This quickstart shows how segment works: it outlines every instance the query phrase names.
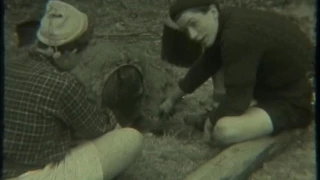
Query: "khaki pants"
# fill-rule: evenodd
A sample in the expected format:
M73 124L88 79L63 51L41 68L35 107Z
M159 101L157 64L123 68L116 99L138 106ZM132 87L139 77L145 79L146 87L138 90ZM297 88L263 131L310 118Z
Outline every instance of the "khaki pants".
M58 166L47 165L44 169L28 172L16 178L9 179L11 180L110 180L116 177L133 163L135 159L139 156L142 150L143 136L136 130L129 128L124 128L115 130L104 135L93 141L84 143L72 149L70 154L68 154L64 160Z

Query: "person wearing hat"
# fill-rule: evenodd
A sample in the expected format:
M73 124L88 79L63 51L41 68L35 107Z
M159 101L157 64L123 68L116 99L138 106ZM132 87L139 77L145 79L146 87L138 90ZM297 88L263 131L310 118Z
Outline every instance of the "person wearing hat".
M130 166L141 153L143 145L143 137L140 132L132 128L117 128L118 112L114 113L110 108L101 108L89 102L84 87L73 75L67 72L76 66L82 53L88 45L93 29L93 22L90 17L73 6L61 1L54 0L48 2L45 14L41 20L37 34L37 41L28 58L12 59L6 59L5 80L4 146L3 179L43 180L100 180L113 179ZM33 22L31 24L38 24Z
M313 72L314 48L311 42L303 32L298 27L285 17L273 13L236 7L228 7L220 8L218 3L213 0L178 0L170 7L168 17L165 21L162 40L162 59L173 64L190 68L186 75L179 81L176 89L160 106L160 115L168 115L179 101L186 95L192 93L212 76L215 76L215 88L214 97L215 107L203 117L185 119L186 123L194 126L204 131L205 137L218 144L227 145L261 137L271 135L276 135L286 130L306 127L311 123L313 116L311 101L313 91L307 75L309 72Z

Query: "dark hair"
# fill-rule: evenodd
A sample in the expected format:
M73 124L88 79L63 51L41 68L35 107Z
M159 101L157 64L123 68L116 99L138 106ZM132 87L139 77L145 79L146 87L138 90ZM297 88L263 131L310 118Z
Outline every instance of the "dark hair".
M208 6L203 6L195 7L190 9L186 9L189 10L190 10L194 12L199 12L204 14L208 12L210 10L210 6L212 5ZM182 11L182 12L176 14L173 18L174 21L178 20L181 16L186 10Z
M169 13L173 21L177 17L184 11L189 9L193 9L204 13L208 12L209 9L211 5L215 5L215 6L219 12L220 10L219 3L215 0L177 0L176 2L171 5L169 9Z

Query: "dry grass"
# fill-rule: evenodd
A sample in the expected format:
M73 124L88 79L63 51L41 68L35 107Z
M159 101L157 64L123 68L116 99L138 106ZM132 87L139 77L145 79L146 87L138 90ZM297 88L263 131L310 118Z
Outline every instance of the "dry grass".
M214 149L210 148L205 144L195 141L191 142L178 140L171 136L166 136L159 138L155 138L151 136L146 137L145 143L145 147L141 158L127 171L121 176L116 180L176 180L183 179L185 175L186 175L203 163L216 155L219 151L219 149Z

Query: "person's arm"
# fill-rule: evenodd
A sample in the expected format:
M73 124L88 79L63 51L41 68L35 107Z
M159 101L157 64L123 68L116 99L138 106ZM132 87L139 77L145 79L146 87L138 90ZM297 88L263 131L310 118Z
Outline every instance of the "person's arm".
M187 73L184 78L179 81L177 86L170 95L160 106L160 110L159 113L161 117L165 114L169 114L173 109L176 103L177 103L187 94L191 94L206 81L210 78L209 77L217 72L221 65L221 63L220 59L214 59L213 55L215 54L214 50L218 50L212 48L205 52L203 56L198 59L192 66Z
M61 88L61 95L59 99L60 117L64 123L83 138L87 138L89 139L98 137L112 130L116 127L116 120L111 110L107 109L101 110L94 104L89 101L86 94L84 86L76 80L69 79L64 82L64 87Z
M225 97L221 101L219 105L211 114L211 120L214 125L216 121L223 117L228 116L236 116L240 115L246 111L250 104L253 98L254 89L256 80L256 75L262 53L262 49L247 43L246 41L238 41L235 39L226 40L222 49L222 53L224 73L224 80L226 92Z
M194 63L187 73L184 78L179 81L179 87L183 92L187 94L191 94L192 93L211 77L212 75L216 73L221 66L221 62L217 59L212 59L212 52L207 52L200 58ZM210 48L209 51L211 50Z

